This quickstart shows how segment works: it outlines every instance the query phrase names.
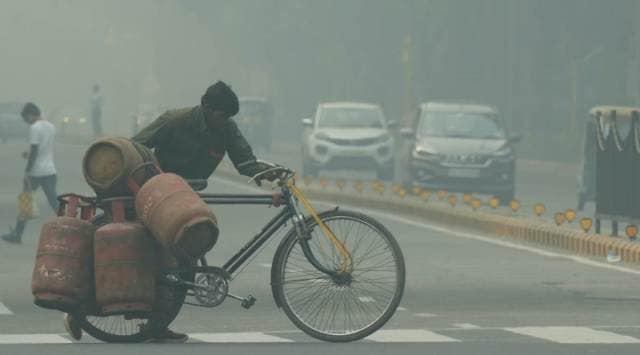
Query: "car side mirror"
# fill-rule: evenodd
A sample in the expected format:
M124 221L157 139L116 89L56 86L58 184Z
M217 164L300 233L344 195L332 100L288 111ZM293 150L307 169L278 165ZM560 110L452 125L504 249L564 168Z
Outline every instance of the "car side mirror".
M400 129L400 135L404 138L408 139L412 139L414 137L414 133L413 129L407 127L403 127L405 128Z
M508 138L509 143L513 144L518 143L522 141L523 135L521 134L513 134Z
M313 126L313 122L311 118L303 118L301 121L304 126Z

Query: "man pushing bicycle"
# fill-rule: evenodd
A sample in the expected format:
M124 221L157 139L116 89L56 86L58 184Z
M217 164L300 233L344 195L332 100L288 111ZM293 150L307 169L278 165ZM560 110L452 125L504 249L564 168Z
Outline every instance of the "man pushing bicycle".
M273 167L257 160L251 147L238 128L237 124L231 118L239 112L239 100L231 88L221 80L207 88L199 106L167 111L131 139L153 149L161 169L166 172L174 173L188 180L205 180L210 177L224 157L226 153L239 173L248 176L254 176ZM154 334L153 341L179 343L188 341L188 335L165 329ZM72 315L65 315L65 326L71 336L78 341L83 333ZM278 177L274 174L264 173L260 179L272 181Z

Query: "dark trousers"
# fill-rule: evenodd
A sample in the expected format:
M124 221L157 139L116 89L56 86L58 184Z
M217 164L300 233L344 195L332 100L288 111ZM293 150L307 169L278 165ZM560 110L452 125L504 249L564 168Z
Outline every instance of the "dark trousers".
M34 192L40 187L42 187L48 201L50 207L57 212L58 204L56 187L57 185L57 175L53 175L44 176L38 177L29 177L30 186L25 184L25 191L30 190ZM18 217L16 222L15 233L17 238L21 239L23 233L26 226L27 221L22 219Z

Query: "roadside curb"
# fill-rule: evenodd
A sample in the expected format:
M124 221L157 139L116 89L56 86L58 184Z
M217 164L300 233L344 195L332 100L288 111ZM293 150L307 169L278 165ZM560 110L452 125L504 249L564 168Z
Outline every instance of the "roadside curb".
M321 188L306 186L299 186L309 198L314 199L365 206L376 210L398 212L442 224L460 227L493 236L513 239L527 243L536 244L547 247L565 250L577 255L604 258L611 252L619 256L621 261L627 263L640 263L640 244L631 242L618 237L594 234L557 226L548 222L530 217L512 217L477 211L432 204L421 203L417 201L393 199L388 196L378 196L367 194L357 194L340 190L336 191ZM222 167L216 171L216 176L235 181L247 182L245 178L240 176L229 168Z

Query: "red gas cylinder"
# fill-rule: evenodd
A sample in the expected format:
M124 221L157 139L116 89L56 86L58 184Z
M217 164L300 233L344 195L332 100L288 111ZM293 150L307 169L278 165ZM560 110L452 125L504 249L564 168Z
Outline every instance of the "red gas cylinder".
M150 312L154 301L155 293L155 287L156 255L158 246L141 223L124 221L122 217L125 213L121 211L113 211L114 222L101 227L96 231L94 243L95 253L95 281L96 301L103 315ZM123 209L123 205L113 202L113 209Z
M147 181L137 193L135 202L137 215L145 226L149 228L155 238L175 255L180 258L189 258L193 259L201 257L215 245L219 232L216 218L211 210L193 190L186 181L177 175L170 173L163 173L153 177Z
M81 204L81 197L74 195L67 195L65 200L61 201L60 216L53 219L43 225L41 232L32 280L32 292L35 304L41 307L68 312L72 311L91 296L93 283L93 236L96 229L89 221L76 218L78 208L82 208L82 216L90 220L91 214L86 212L89 207Z

